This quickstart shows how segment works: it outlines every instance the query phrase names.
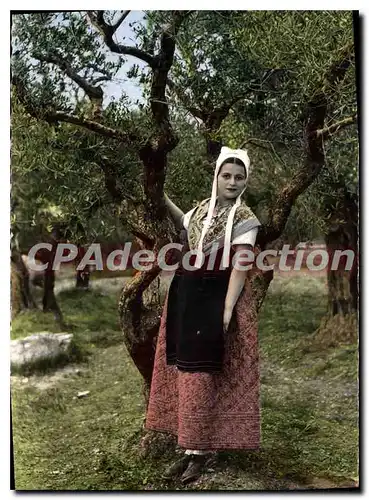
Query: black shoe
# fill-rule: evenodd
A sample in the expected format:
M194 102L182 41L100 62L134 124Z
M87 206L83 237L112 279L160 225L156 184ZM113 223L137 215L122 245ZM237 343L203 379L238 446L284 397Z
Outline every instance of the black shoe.
M162 479L169 480L177 476L178 476L184 472L188 466L191 460L192 456L188 454L185 454L185 455L175 462L170 466L166 469L162 475Z
M183 474L182 473L181 480L182 484L186 484L193 481L197 480L201 475L205 468L212 454L207 453L202 455L191 455L191 460L187 468Z

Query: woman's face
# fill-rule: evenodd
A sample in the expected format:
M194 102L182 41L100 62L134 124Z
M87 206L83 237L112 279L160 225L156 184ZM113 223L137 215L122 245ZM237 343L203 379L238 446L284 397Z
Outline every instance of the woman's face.
M246 184L245 168L243 166L232 163L225 163L221 168L220 172L218 176L218 196L224 199L228 199L229 200L237 198L243 190Z

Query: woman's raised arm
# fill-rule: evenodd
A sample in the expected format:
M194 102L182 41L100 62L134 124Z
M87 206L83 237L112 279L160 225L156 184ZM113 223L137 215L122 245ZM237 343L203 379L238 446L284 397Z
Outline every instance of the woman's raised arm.
M182 219L184 215L180 208L175 205L170 199L164 191L164 199L171 217L176 225L177 229L181 229L182 227Z

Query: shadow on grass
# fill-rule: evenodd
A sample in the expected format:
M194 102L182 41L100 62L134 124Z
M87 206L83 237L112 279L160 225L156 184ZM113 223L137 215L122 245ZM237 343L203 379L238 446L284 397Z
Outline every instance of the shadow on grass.
M59 295L61 308L68 312L65 320L70 324L70 331L116 331L120 330L118 312L118 294L107 294L98 290L87 290L72 289L61 291Z
M295 277L288 281L284 279L277 280L272 291L268 292L259 316L259 342L262 353L269 361L291 366L299 364L308 350L313 338L314 333L319 326L321 319L326 314L326 306L324 284L322 280L313 280L305 277L309 285L301 286L305 283L301 278ZM281 346L283 346L283 356L281 360Z
M318 431L318 427L314 422L314 408L306 401L293 401L288 407L270 399L264 399L262 414L263 444L260 450L225 452L219 454L220 461L237 472L242 471L251 473L263 481L267 489L283 488L284 480L291 480L304 483L308 480L309 474L305 457L309 450L309 442Z

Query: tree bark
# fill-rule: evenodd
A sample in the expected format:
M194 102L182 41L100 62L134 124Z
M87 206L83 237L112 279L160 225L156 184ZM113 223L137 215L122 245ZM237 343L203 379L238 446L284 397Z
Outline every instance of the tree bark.
M30 289L30 278L28 269L24 263L20 252L15 249L12 249L11 262L11 314L12 320L21 310L33 309L37 308L37 306Z
M344 316L356 311L358 298L357 287L355 284L357 276L357 273L349 272L342 270L329 270L327 274L328 286L328 315L333 316L338 314Z
M47 256L47 268L44 273L44 287L42 305L43 303L43 312L53 312L55 320L59 324L61 328L65 327L63 316L56 299L54 290L55 280L55 272L52 268L53 263L57 246L57 242L52 242L52 250L46 254Z
M86 265L84 269L80 270L76 270L76 288L87 289L89 289L90 271L90 266ZM84 256L84 251L83 247L78 245L78 254L75 262L76 264L76 269Z
M119 304L120 321L126 347L132 359L143 378L144 383L143 390L145 399L147 402L151 384L157 337L159 329L163 305L162 301L159 275L161 268L157 264L147 271L138 271L132 279L127 284L122 291ZM175 257L174 251L170 255L168 251L166 262L169 264L173 264Z
M64 326L63 318L62 313L58 305L55 295L54 291L55 279L55 271L51 269L45 271L44 283L43 306L43 312L53 312L56 321L62 326Z
M329 259L327 275L328 293L328 310L314 336L316 345L320 347L332 347L350 343L357 343L358 321L357 313L358 305L358 216L357 195L347 191L345 185L336 186L335 194L330 201L327 196L327 209L331 211L332 224L325 238ZM346 258L341 256L337 270L331 268L334 252L338 250L353 250L355 258L351 270L345 270ZM334 202L334 207L329 203Z
M358 216L357 195L348 192L343 185L337 193L341 193L340 204L330 219L338 221L331 226L329 231L325 237L326 244L331 263L335 252L339 250L343 251L348 250L353 251L355 256L353 266L350 270L345 270L345 257L341 258L337 270L331 269L330 265L327 272L328 288L328 316L342 315L345 316L356 312L358 307Z
M90 273L88 269L86 268L85 270L76 272L76 288L87 289L89 289L89 285Z

